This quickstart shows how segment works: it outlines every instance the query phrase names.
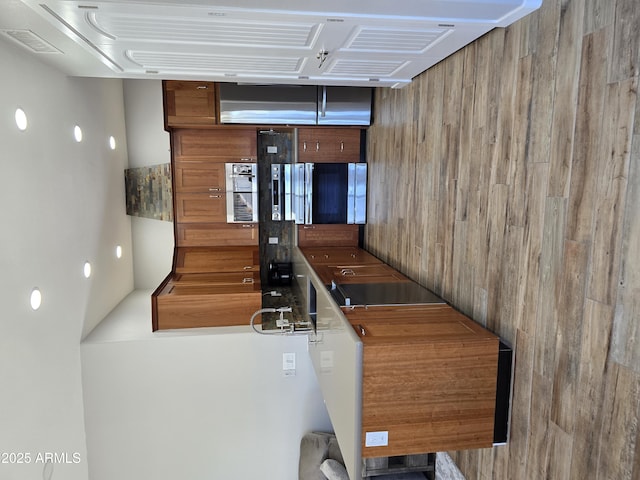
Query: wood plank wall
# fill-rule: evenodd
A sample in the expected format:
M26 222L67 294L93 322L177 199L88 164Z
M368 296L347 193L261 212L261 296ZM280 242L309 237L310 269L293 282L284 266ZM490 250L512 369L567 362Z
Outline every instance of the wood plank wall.
M485 450L451 453L467 479L640 479L640 103L636 98L640 61L640 5L637 0L545 0L540 10L507 29L496 29L426 72L402 90L377 89L374 121L369 137L369 220L364 238L367 249L429 288L512 344L516 350L515 385L510 444Z

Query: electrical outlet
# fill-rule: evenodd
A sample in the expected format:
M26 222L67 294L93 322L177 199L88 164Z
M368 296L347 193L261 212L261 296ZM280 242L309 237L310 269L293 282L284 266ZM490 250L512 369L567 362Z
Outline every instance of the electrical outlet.
M365 447L388 446L388 431L379 431L375 432L366 432L365 437Z
M294 353L283 353L283 370L295 370L296 368L296 354Z
M279 242L279 238L277 237L269 237L269 244L277 245Z

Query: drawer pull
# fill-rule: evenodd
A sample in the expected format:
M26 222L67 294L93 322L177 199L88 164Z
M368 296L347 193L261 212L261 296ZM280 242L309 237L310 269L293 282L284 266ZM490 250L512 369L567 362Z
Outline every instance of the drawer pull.
M342 140L340 143L340 151L343 152L344 150L344 143Z
M244 277L242 283L245 284L252 284L254 283L254 279L250 277Z
M318 152L320 148L320 143L318 140L316 143L316 152Z
M195 88L197 89L201 89L200 90L204 89L208 89L208 86L206 85L199 85Z
M222 198L222 195L209 195L209 198Z
M242 228L253 228L253 225L251 224L244 224L243 223Z
M220 192L221 190L221 188L217 187L214 187L207 189L211 192Z
M244 266L243 269L246 270L252 270L253 268L253 266Z
M360 324L356 326L359 329L361 337L362 336L366 336L366 332L365 328L361 325Z
M303 151L306 152L307 150L307 143L305 140L303 143Z
M356 274L354 270L345 268L346 269L342 269L340 273L344 276L355 276Z

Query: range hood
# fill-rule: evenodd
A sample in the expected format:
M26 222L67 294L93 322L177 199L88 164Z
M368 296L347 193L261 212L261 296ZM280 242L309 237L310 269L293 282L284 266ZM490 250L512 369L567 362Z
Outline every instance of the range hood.
M220 107L220 122L228 124L302 125L370 125L371 115L372 89L367 87L337 87L298 85L265 85L226 83L219 83Z

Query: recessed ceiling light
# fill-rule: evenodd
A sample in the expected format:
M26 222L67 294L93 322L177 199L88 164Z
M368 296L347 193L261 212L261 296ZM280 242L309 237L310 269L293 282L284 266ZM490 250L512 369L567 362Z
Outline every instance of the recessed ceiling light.
M117 258L121 258L122 256L122 247L119 245L117 245L115 251L116 256Z
M30 303L31 307L33 310L37 310L40 308L42 300L42 296L40 290L36 287L31 291L30 298Z
M92 268L90 262L86 261L83 268L83 273L85 277L85 278L89 278L91 276L91 272Z
M81 129L77 124L74 128L74 137L76 141L77 142L81 142L83 137L82 131Z
M15 119L17 127L22 131L26 130L28 123L26 114L21 108L17 108L15 114Z
M114 137L112 136L110 136L109 139L109 146L111 150L115 150L116 148L116 141Z

